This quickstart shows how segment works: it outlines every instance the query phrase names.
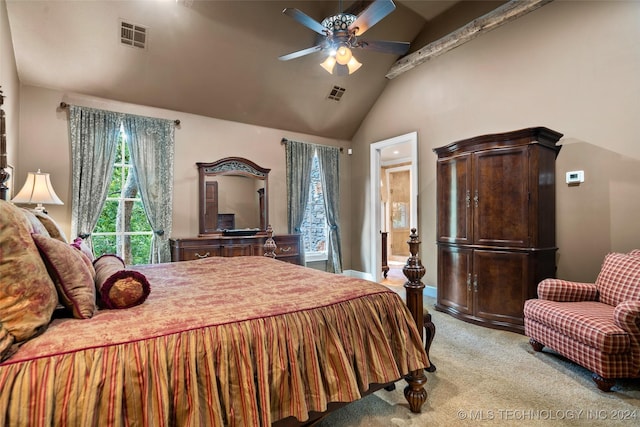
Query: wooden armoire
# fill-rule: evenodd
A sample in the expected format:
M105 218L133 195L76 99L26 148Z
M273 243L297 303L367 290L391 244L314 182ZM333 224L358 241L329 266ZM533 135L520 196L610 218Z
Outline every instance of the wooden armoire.
M555 276L556 269L555 212L555 161L561 147L555 144L563 135L542 126L504 133L485 135L455 142L433 150L437 155L437 230L438 264L437 302L436 309L466 321L489 327L523 333L523 310L524 300L537 297L537 285L542 279Z

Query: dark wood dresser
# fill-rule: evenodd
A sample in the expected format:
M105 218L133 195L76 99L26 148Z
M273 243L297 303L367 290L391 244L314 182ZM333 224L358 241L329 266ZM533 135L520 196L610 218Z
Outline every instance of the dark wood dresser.
M537 284L545 278L554 277L556 272L555 209L555 161L561 147L554 145L563 135L546 128L538 127L500 134L487 135L456 142L434 150L437 155L437 211L438 285L436 309L476 324L523 333L523 312L524 300L537 297Z
M267 235L245 236L228 236L216 235L214 236L170 239L171 254L173 262L199 259L214 256L234 257L239 256L262 256L264 252L264 245L267 239ZM301 235L297 234L281 235L272 236L277 246L275 253L276 259L295 264L302 265L301 240Z

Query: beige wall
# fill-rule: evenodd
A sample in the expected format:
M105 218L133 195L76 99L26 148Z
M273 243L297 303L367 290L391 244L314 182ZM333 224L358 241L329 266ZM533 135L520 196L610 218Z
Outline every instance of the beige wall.
M435 155L431 149L468 137L535 126L545 126L565 134L557 163L557 218L558 276L569 279L591 281L595 279L604 255L610 251L625 251L640 247L640 136L640 24L640 2L583 1L556 1L428 62L391 81L355 136L352 174L353 188L369 188L369 144L413 131L419 132L419 232L422 242L420 254L427 271L424 282L432 286L436 284L435 207ZM368 233L370 223L368 192L354 192L353 218L353 269L371 272ZM578 187L569 187L564 183L565 171L585 170L586 181Z
M293 133L282 130L249 125L148 107L123 103L30 86L23 86L21 93L19 162L18 179L23 182L28 171L39 169L51 173L52 183L59 197L67 203L63 206L49 206L49 212L64 228L69 234L71 218L71 207L68 202L71 189L71 165L67 111L59 108L60 102L129 113L169 119L178 119L182 122L175 132L175 163L172 237L186 237L198 235L198 175L195 162L212 162L221 158L232 156L244 157L263 167L272 169L269 175L269 219L276 233L287 233L285 157L284 146L280 143L283 137L296 140L328 145L348 147L350 142ZM341 227L345 230L350 230L350 158L346 153L341 158ZM343 243L345 269L350 267L350 234L345 232Z
M18 78L16 66L6 8L6 4L5 0L0 0L0 84L4 97L5 95L4 104L2 108L5 112L6 118L6 134L7 150L9 154L7 160L9 165L16 166L18 161L16 148L18 143L19 131L20 84Z

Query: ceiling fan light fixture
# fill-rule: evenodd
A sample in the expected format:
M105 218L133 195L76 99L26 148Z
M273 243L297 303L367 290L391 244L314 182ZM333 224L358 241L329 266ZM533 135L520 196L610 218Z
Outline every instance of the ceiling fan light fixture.
M333 74L333 70L336 64L336 59L332 56L328 56L326 60L320 64L325 70L331 74Z
M337 49L335 57L338 64L343 65L347 65L349 62L353 57L353 55L351 51L347 46L342 45Z
M349 75L350 75L357 71L362 65L363 64L359 63L353 56L351 58L346 65L347 65L349 71Z

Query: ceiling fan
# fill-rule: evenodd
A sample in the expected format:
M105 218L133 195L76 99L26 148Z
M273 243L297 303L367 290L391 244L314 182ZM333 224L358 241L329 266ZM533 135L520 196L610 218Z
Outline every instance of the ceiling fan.
M396 7L392 0L375 0L357 16L347 13L341 12L325 18L321 23L295 8L284 8L283 13L291 17L301 24L314 31L323 37L315 46L281 56L277 59L286 61L324 50L329 52L329 57L320 65L330 73L340 75L351 74L359 69L362 64L357 61L351 52L353 48L398 55L403 55L408 51L410 43L393 41L367 41L359 39L361 35L393 11ZM342 1L340 1L340 10L342 10Z

